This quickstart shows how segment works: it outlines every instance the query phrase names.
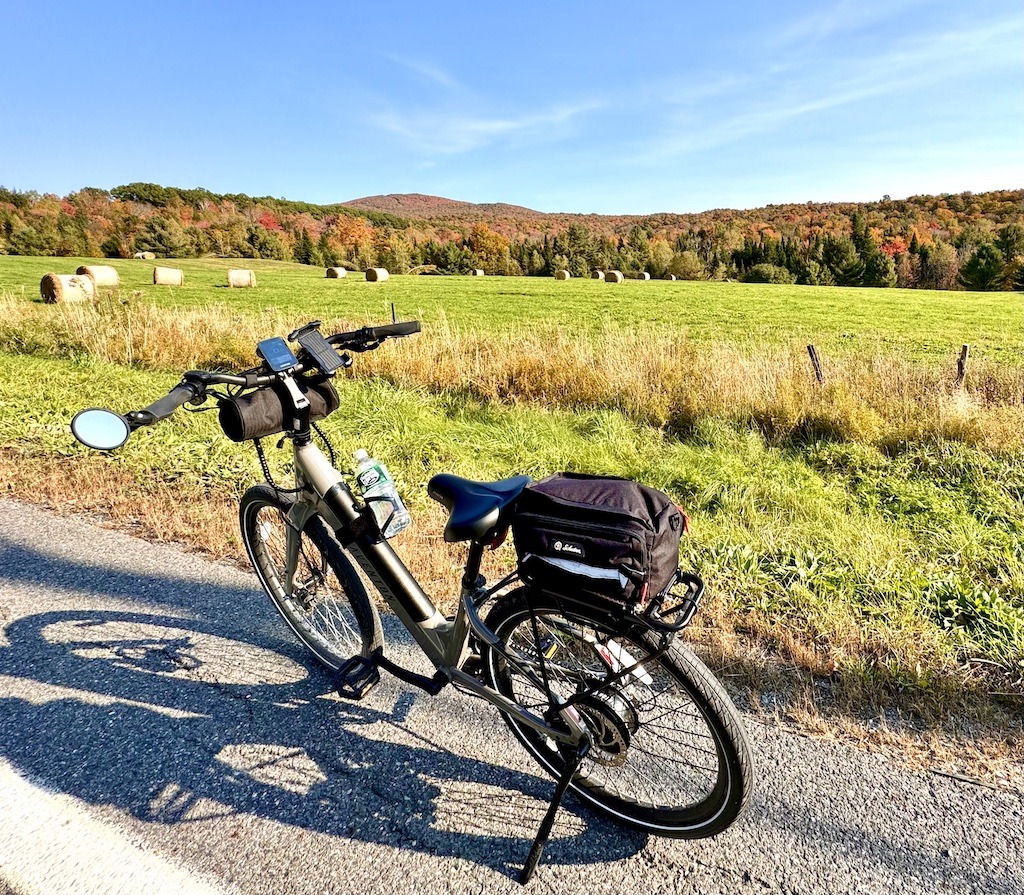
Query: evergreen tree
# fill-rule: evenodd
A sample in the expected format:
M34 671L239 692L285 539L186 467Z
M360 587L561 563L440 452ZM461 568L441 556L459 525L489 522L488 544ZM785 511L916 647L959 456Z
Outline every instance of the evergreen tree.
M875 287L890 288L896 285L897 279L895 263L891 256L877 249L869 255L865 263L864 285Z
M293 250L293 260L298 263L305 264L311 264L311 257L313 249L312 242L306 229L302 228L300 231Z
M158 215L147 219L135 241L134 246L135 252L149 251L155 253L159 257L179 257L185 240L184 230L178 221L173 218Z
M256 226L250 226L247 232L247 241L251 248L251 257L259 259L286 260L286 248L277 234L262 227Z
M326 267L334 267L338 265L339 260L335 251L329 240L326 229L321 235L319 242L317 247L320 255L322 264Z
M1017 223L1011 223L1004 226L997 234L996 245L1002 253L1006 262L1012 262L1019 257L1024 257L1024 225Z
M1010 265L1007 279L1011 289L1015 291L1024 291L1024 260L1019 260Z
M829 236L824 241L822 249L822 257L825 265L833 277L836 284L842 286L860 286L864 284L865 264L860 256L852 239L845 236Z
M958 280L963 287L970 291L995 291L1001 287L1004 277L1005 264L1002 252L991 243L983 243L974 252L969 259L962 267L959 274Z

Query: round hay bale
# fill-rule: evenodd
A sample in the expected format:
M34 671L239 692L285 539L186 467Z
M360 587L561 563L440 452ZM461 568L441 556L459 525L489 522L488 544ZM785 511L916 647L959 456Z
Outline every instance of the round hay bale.
M110 266L98 265L87 265L78 267L76 274L90 277L93 281L96 287L117 287L119 284L119 276L117 270Z
M254 271L250 269L229 269L228 274L228 286L232 288L250 288L256 286L256 280Z
M153 278L154 285L181 286L184 281L183 270L158 266L154 267Z
M676 281L677 279L676 275L668 274L666 278L667 279L671 281Z
M483 269L474 269L470 271L470 276L481 277L485 275Z
M148 251L141 252L137 252L133 257L140 260L155 260L156 256L154 252Z
M343 267L328 267L326 270L326 278L345 278L347 275L347 269Z
M554 277L557 280L568 280L572 278L570 272L564 269L562 269L555 272Z
M599 280L605 280L605 272L602 270L594 270L592 273L592 279Z
M651 276L649 272L644 271L639 274L638 279L643 280L650 280Z
M96 293L96 286L92 278L82 275L63 275L48 273L42 278L40 284L40 294L44 301L52 303L89 300L94 298Z
M366 270L366 280L370 282L382 282L388 280L389 274L387 270L383 268L370 268Z
M605 281L611 283L622 283L624 279L622 272L617 270L610 270L605 272Z

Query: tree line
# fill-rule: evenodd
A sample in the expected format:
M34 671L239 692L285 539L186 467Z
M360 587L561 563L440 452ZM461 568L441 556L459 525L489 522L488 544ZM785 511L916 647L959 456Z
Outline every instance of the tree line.
M287 260L316 266L383 267L398 274L419 268L460 274L475 268L493 275L549 275L562 268L577 276L588 276L593 270L619 269L629 276L646 271L653 277L826 285L976 290L1024 289L1024 191L1000 191L852 205L771 206L754 211L632 217L542 216L530 221L416 221L383 212L262 197L135 183L108 190L87 188L63 197L0 188L0 254L127 257L148 250L163 258L211 256Z

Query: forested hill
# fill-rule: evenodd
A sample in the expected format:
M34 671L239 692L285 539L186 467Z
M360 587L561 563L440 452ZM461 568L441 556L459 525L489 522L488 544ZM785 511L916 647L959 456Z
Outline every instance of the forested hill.
M1024 190L947 194L863 203L799 203L744 210L720 209L691 214L615 215L545 213L505 203L477 204L417 194L378 196L324 206L291 200L135 183L108 189L86 188L63 197L0 188L0 254L128 257L143 250L165 257L208 255L281 259L316 265L383 266L396 273L424 267L443 273L462 273L475 268L497 275L550 275L560 268L582 277L597 269L618 269L628 274L704 279L734 278L755 281L987 290L1024 288Z
M544 218L545 214L525 207L503 203L490 203L478 204L423 194L414 193L380 195L347 201L341 204L349 208L395 214L422 220L440 220L460 222L484 220L489 221L524 218Z
M946 194L895 200L886 197L876 202L819 203L815 202L791 203L745 210L717 209L694 213L662 212L644 215L630 214L609 215L565 212L547 213L507 203L472 203L416 193L381 195L346 201L341 206L368 212L388 213L422 221L457 226L483 221L512 237L559 232L573 223L582 223L598 235L625 235L636 224L655 231L675 232L701 228L738 227L749 235L770 231L780 235L794 236L848 229L854 214L865 216L870 226L892 231L920 228L931 231L975 225L996 227L1024 219L1024 189L981 193Z

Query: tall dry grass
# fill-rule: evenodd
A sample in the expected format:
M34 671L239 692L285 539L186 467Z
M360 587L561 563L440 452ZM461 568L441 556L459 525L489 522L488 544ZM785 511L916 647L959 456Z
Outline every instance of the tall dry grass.
M755 426L776 442L817 435L878 443L940 436L1002 449L1020 444L1024 418L1024 369L983 359L974 361L964 387L955 386L955 367L891 355L876 345L830 359L823 386L815 380L803 345L779 349L752 349L730 344L695 343L669 331L608 327L595 336L582 337L561 328L510 331L499 340L492 333L471 334L442 323L425 338L406 340L398 349L379 352L360 362L360 367L401 383L439 389L460 388L485 400L523 400L550 405L614 408L636 419L683 433L692 430L700 418L708 416Z
M588 336L557 327L509 329L499 332L466 332L443 320L420 335L358 357L352 375L380 375L402 385L457 391L485 401L530 402L549 406L616 409L637 420L685 435L707 416L759 429L774 443L826 437L881 444L940 437L998 450L1015 449L1024 444L1024 368L981 358L973 360L964 387L956 387L953 358L945 364L893 355L879 345L863 346L826 359L825 384L816 383L803 346L768 348L690 342L680 334L654 328L611 326ZM271 308L236 314L223 308L166 309L111 292L90 303L43 306L10 296L0 297L0 344L15 352L49 355L88 355L105 361L159 370L251 366L255 361L254 346L261 338L290 331L297 323ZM346 320L325 321L325 332L352 328Z

